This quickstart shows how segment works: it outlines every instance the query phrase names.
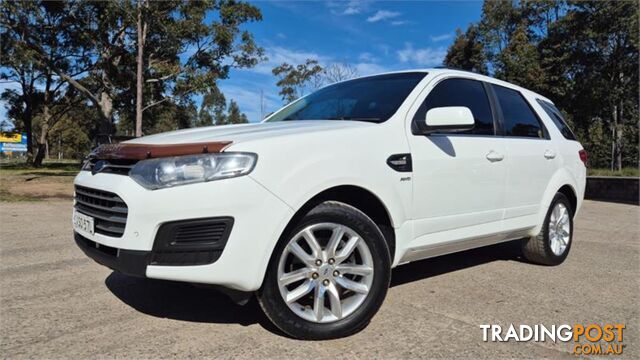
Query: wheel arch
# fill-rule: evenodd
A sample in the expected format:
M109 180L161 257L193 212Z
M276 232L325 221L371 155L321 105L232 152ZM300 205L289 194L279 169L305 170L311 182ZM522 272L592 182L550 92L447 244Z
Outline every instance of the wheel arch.
M338 185L326 189L318 193L309 199L300 206L285 227L281 235L285 234L307 213L316 206L326 201L336 201L344 203L353 207L361 211L370 218L376 224L383 234L388 246L393 260L395 253L395 233L391 213L383 201L375 194L371 191L361 186L355 185Z
M571 207L572 215L574 215L576 211L577 207L577 197L575 189L570 185L569 184L565 184L556 191L563 194L569 199Z
M577 212L581 203L581 199L578 196L576 179L572 176L570 172L565 169L559 169L550 180L541 202L538 217L538 224L531 232L536 234L540 231L549 207L555 196L558 192L563 193L570 200L574 217Z

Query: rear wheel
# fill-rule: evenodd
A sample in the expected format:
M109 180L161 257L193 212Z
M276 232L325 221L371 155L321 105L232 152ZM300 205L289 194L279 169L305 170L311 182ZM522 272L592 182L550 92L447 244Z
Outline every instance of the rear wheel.
M537 236L526 239L523 243L523 254L527 260L536 263L546 265L557 265L563 262L568 255L571 246L573 230L573 210L570 202L566 196L561 193L557 193L552 202L547 214L541 231Z
M266 314L276 326L292 337L304 339L323 339L347 336L362 329L378 310L386 294L390 277L390 254L382 234L373 221L356 208L337 202L326 202L313 209L285 236L281 239L275 250L270 263L263 287L258 294L259 301Z

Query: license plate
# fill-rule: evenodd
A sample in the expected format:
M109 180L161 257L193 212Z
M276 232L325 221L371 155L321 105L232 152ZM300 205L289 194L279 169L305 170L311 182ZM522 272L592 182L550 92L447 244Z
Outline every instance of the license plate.
M80 213L74 210L73 215L73 229L81 233L92 235L94 234L94 221L93 217Z

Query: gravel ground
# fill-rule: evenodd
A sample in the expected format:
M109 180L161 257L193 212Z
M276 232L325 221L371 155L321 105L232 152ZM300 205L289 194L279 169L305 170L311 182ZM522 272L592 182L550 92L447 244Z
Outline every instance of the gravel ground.
M586 201L576 223L573 248L567 261L559 267L545 267L528 264L518 259L516 244L510 243L408 264L394 270L392 286L383 306L366 329L350 338L321 342L302 342L285 337L270 325L254 302L238 307L219 292L179 283L131 278L115 273L85 257L72 241L70 222L71 201L0 203L0 358L164 358L168 357L251 358L292 358L329 359L334 357L355 358L573 358L571 343L529 342L484 343L479 324L553 324L626 323L624 357L639 358L640 238L639 234L640 208L636 206Z

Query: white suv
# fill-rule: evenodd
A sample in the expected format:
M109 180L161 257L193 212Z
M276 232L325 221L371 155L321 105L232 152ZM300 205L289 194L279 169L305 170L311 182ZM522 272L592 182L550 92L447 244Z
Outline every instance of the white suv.
M586 154L551 101L540 95L508 83L469 72L446 69L427 69L369 76L327 86L282 108L261 123L189 129L149 136L124 143L99 147L91 154L75 181L74 236L81 249L94 260L122 273L151 278L220 285L231 290L254 293L268 317L284 332L296 338L321 339L345 336L364 328L379 308L387 292L392 267L413 261L520 238L524 255L530 262L552 265L563 263L571 246L573 219L582 203L585 186Z

